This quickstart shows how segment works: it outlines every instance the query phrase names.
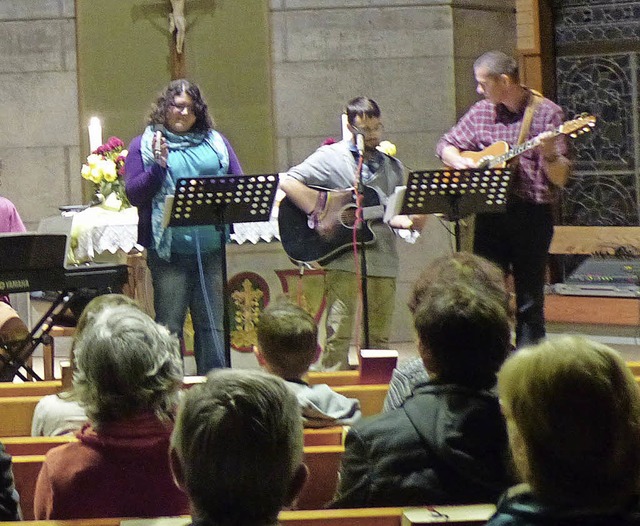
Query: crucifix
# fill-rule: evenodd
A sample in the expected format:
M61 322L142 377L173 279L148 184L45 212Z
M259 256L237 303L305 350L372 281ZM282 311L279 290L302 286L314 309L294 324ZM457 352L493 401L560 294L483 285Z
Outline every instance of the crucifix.
M168 18L170 37L170 57L171 79L186 78L186 59L184 51L186 33L188 29L188 25L186 21L186 0L170 0L171 8ZM215 0L189 0L190 10L194 12L199 12L211 11L215 6Z
M186 68L183 51L186 30L185 9L185 0L170 0L172 11L169 15L169 29L171 36L171 76L172 80L186 77Z

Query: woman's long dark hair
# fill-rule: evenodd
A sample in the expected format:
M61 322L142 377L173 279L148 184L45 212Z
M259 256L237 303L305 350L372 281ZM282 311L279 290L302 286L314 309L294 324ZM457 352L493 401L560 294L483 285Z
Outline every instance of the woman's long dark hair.
M148 125L160 124L164 126L166 121L166 116L175 97L184 93L190 96L193 102L193 110L196 120L190 131L194 132L205 133L214 128L214 123L208 112L208 107L202 96L199 87L185 79L178 79L172 81L159 96L154 105L148 120Z

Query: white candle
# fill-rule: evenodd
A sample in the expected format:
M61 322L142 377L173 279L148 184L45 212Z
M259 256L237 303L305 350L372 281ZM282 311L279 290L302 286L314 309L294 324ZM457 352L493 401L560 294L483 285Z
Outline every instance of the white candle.
M348 120L346 112L341 114L342 136L343 140L350 140L353 138L353 134L351 132L348 128Z
M103 144L102 139L102 128L100 120L98 117L91 117L88 127L90 152L91 153Z

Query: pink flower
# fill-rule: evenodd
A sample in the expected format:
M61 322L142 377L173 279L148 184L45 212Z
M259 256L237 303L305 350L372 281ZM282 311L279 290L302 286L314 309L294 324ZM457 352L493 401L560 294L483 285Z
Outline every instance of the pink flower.
M107 146L110 150L114 150L120 148L120 149L124 148L124 144L122 140L117 137L113 136L109 138L107 142Z
M321 146L330 145L335 143L338 141L334 138L332 137L328 137L330 138L326 138L322 143Z

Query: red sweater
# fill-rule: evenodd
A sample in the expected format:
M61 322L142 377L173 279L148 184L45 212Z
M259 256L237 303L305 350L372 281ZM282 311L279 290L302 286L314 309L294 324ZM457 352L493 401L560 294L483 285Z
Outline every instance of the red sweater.
M69 519L111 517L153 517L189 514L188 498L173 482L168 459L169 440L172 426L164 424L150 413L127 420L104 425L97 432L88 424L77 435L80 441L56 447L47 453L44 464L38 478L35 492L34 511L35 519Z

